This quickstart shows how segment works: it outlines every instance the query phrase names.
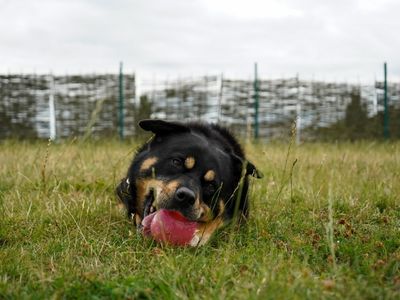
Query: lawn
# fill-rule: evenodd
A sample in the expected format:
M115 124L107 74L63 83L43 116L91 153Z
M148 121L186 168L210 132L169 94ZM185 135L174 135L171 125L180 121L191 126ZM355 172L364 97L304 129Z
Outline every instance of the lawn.
M262 180L251 179L251 219L244 228L229 227L217 234L208 245L196 249L164 247L138 236L130 221L116 204L114 189L119 179L124 176L137 145L132 142L120 143L116 141L88 142L72 141L48 145L44 142L29 143L9 141L0 143L0 299L80 298L153 299L359 299L400 299L400 143L312 144L296 145L280 144L246 145L248 156L265 175Z

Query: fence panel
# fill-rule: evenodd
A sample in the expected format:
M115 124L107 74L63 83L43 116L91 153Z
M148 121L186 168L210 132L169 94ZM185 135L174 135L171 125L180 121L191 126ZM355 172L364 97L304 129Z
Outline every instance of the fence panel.
M56 134L58 138L77 136L89 136L97 137L118 136L118 95L119 83L117 74L88 75L55 76L51 75L0 75L0 139L9 138L47 138L50 134L49 98L53 97L55 105ZM302 80L298 77L271 80L259 79L259 137L263 140L290 137L293 121L297 119L298 131L302 140L318 139L337 131L333 137L342 138L350 138L340 132L352 127L353 134L361 130L367 131L360 137L379 137L383 107L383 82L377 82L373 85L361 85ZM229 79L222 76L207 76L169 80L142 81L139 87L133 74L125 74L123 79L125 100L124 110L125 136L132 137L138 134L136 122L147 117L183 121L203 121L219 123L228 127L236 134L245 138L253 137L255 91L252 80ZM400 83L390 83L388 91L391 123L390 128L393 138L400 138ZM351 117L360 119L352 122ZM358 111L349 113L351 109ZM140 89L140 95L135 92Z

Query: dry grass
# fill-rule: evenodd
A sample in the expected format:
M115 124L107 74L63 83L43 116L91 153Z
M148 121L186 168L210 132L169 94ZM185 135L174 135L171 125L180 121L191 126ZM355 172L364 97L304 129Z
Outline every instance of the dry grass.
M252 210L249 225L239 230L232 236L226 231L220 232L209 245L198 249L178 249L158 246L136 235L135 230L115 204L114 189L118 180L123 176L132 157L135 146L116 142L84 143L74 141L58 144L9 142L0 143L0 298L97 298L210 299L233 298L254 299L323 298L394 299L400 297L400 144L361 143L357 144L306 144L299 147L280 144L247 145L248 155L266 176L260 180L252 180L251 198Z

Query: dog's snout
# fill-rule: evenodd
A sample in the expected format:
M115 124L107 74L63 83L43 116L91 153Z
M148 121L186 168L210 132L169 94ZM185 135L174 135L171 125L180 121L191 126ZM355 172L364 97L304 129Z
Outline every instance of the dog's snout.
M188 188L184 187L181 187L177 189L175 193L175 199L180 202L183 202L190 205L193 205L196 197L194 192Z

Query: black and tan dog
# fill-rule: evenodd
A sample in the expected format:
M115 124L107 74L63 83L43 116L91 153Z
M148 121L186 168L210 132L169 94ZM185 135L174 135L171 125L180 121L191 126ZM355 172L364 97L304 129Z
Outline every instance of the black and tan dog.
M129 216L133 218L139 229L143 218L159 209L175 210L180 212L187 220L198 222L197 238L193 240L196 245L202 245L208 241L213 232L237 216L241 219L247 219L249 210L248 205L248 175L260 178L261 174L252 163L246 160L242 148L233 136L225 129L219 126L200 123L186 123L168 122L160 120L142 120L139 124L142 129L152 132L156 135L139 149L128 171L127 177L123 179L117 188L117 194L126 207Z

